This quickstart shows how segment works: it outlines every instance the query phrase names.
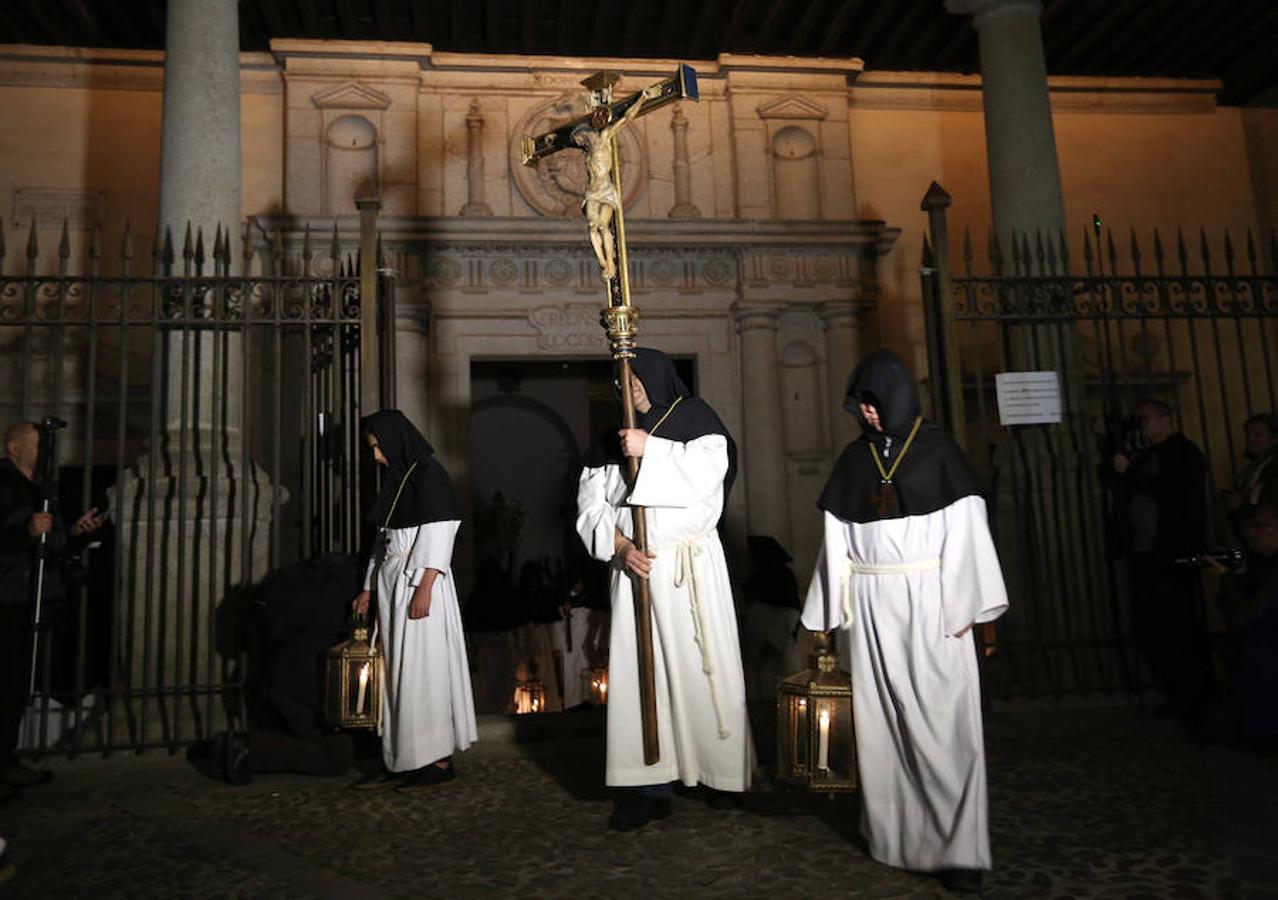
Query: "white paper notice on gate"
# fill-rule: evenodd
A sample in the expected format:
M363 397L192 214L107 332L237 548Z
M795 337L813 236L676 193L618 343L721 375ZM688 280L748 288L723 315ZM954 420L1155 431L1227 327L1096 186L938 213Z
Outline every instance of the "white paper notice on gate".
M1056 424L1062 422L1062 408L1059 376L1056 371L1000 372L995 377L1000 425Z

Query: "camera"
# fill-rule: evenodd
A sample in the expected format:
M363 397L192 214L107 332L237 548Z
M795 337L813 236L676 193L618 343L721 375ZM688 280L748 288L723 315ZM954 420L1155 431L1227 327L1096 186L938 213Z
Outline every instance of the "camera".
M1173 564L1178 566L1193 567L1201 567L1209 565L1213 561L1223 566L1230 572L1234 574L1245 574L1247 570L1247 557L1243 548L1231 547L1206 550L1190 556L1174 559Z

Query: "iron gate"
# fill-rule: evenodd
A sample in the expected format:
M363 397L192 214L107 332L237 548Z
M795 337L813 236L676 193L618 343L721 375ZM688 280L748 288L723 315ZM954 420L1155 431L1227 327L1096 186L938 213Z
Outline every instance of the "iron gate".
M1268 268L1250 231L1237 246L1229 232L1186 234L1116 237L1097 220L1072 246L1063 234L1017 234L1006 248L992 232L986 239L984 272L980 272L970 232L961 237L959 273L952 271L946 213L951 198L935 183L922 203L929 216L922 273L932 399L936 416L959 437L989 489L991 519L1013 602L999 627L999 653L986 665L991 694L1003 697L1139 691L1147 679L1132 648L1125 572L1115 547L1119 523L1110 486L1109 463L1130 424L1124 418L1144 399L1160 399L1174 411L1178 428L1204 452L1208 466L1210 535L1222 544L1231 536L1218 498L1240 473L1242 425L1250 415L1278 410L1272 342L1278 317L1278 244L1268 243ZM1059 425L1000 426L994 377L998 372L1054 370L1060 374L1063 420ZM1211 603L1203 607L1210 625Z
M72 241L65 224L55 257L43 254L32 222L20 273L6 273L0 232L0 343L7 372L0 393L6 424L51 416L69 423L58 435L57 502L64 524L94 505L108 510L110 522L79 553L56 564L65 588L45 598L33 705L24 724L24 753L177 747L244 720L244 625L254 583L282 564L327 552L354 552L362 545L361 484L369 478L358 425L361 407L392 400L381 367L393 372L393 273L359 262L381 256L345 248L336 224L325 249L316 254L309 229L254 246L248 233L235 253L229 234L218 231L206 256L205 235L188 230L177 248L170 233L155 248L151 275L135 275L133 240L126 231L105 275L99 234L94 231L84 252L86 275L71 274ZM376 227L360 234L365 251ZM374 289L377 303L361 302Z

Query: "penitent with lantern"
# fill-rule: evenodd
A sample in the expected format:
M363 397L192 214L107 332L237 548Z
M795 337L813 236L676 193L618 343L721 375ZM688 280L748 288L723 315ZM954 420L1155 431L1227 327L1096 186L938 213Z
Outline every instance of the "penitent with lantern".
M1007 594L978 484L962 451L948 434L922 417L917 384L902 361L889 351L878 351L865 358L850 377L844 408L859 418L863 434L843 451L821 496L824 539L801 619L806 627L823 632L836 630L848 669L864 833L872 855L881 862L911 870L937 872L954 891L980 889L981 873L991 867L979 678L972 626L996 620L1007 609ZM807 758L816 768L812 781L820 782L822 761L832 768L844 757L836 748L845 734L835 697L817 689L825 673L817 672L810 694L793 693L794 703L825 704L803 718L795 708L789 714L806 723Z
M363 591L352 603L357 616L368 612L371 590L376 592L383 679L373 680L378 656L370 644L362 657L351 648L342 682L343 692L352 709L361 710L379 694L384 769L355 783L360 788L395 786L400 792L422 789L453 779L453 751L466 749L478 736L459 605L451 569L452 546L460 523L448 474L434 456L433 448L400 411L386 409L363 419L363 431L375 459L385 470L369 521L378 527Z

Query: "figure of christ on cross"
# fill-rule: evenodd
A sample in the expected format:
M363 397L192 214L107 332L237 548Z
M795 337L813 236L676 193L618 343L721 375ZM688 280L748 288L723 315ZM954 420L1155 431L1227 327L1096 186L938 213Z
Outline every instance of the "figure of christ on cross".
M616 274L616 248L612 230L613 219L622 202L619 178L614 179L617 133L643 112L644 104L661 93L661 84L656 84L643 90L638 101L632 104L619 119L606 125L610 111L607 106L595 107L589 124L584 124L573 132L572 142L586 151L587 184L581 207L587 218L590 240L600 266L603 280L610 283Z

